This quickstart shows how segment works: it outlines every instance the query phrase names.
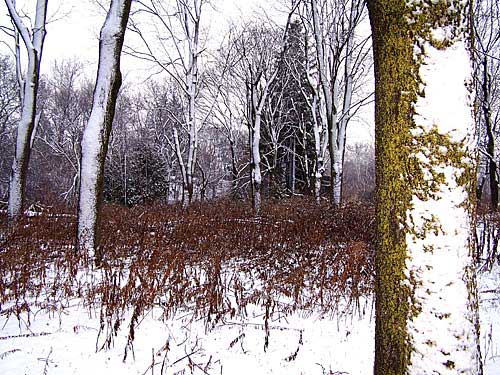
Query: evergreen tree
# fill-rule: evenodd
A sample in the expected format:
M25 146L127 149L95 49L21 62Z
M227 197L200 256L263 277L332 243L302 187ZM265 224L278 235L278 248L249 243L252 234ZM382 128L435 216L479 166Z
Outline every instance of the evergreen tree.
M311 176L314 160L311 152L314 148L312 133L312 116L303 94L304 90L309 91L309 86L307 82L304 42L304 31L300 22L296 21L291 23L287 36L285 49L283 55L277 58L278 69L277 78L271 87L263 121L262 145L263 159L269 170L267 177L267 183L270 195L280 196L284 193L302 193L309 192L311 187Z

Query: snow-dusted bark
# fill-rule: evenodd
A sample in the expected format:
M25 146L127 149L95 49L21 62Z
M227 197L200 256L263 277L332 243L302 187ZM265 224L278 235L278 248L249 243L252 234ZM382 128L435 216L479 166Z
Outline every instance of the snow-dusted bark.
M373 34L376 82L377 247L376 252L376 324L375 375L481 374L478 338L478 320L473 238L475 135L470 86L472 79L469 36L467 32L469 9L465 2L438 2L370 0L369 5Z
M82 148L80 186L78 209L78 229L77 246L79 250L87 252L90 257L94 257L99 239L99 222L102 199L104 164L114 115L117 96L121 84L120 57L131 4L131 0L112 0L104 23L100 33L99 54L99 61L98 70L91 113L82 138Z
M142 26L139 22L131 22L130 28L142 42L144 48L140 51L132 48L127 52L148 62L153 62L163 71L173 79L181 93L180 97L183 107L183 113L170 114L177 123L177 135L179 143L182 147L176 148L176 140L169 137L168 141L171 148L175 153L180 168L183 172L182 179L182 198L183 206L187 207L193 199L195 169L197 164L198 142L199 133L209 117L205 113L205 118L200 118L201 106L199 60L204 52L202 37L202 10L209 0L177 0L169 2L161 0L147 0L139 2L138 6L140 11L136 13L136 21L141 19L141 15L147 15ZM147 31L142 29L149 21L155 32ZM181 140L184 135L187 139L185 146Z
M193 0L192 9L183 1L178 1L178 8L181 15L181 20L186 38L188 43L188 49L187 66L185 74L186 87L185 88L188 105L187 118L188 140L187 159L181 169L185 172L183 176L183 206L186 207L191 203L193 196L193 178L195 170L198 144L198 137L199 129L196 116L198 107L196 98L199 90L198 85L198 61L200 52L199 41L200 26L202 6L203 2L200 0ZM183 161L182 157L177 159Z
M330 157L331 175L330 181L332 202L336 204L340 203L340 189L341 167L340 163L337 159L338 155L338 131L337 126L338 100L338 80L331 76L329 66L330 57L328 54L328 48L324 37L323 24L318 3L318 0L311 0L311 5L313 24L313 31L316 44L316 53L319 75L319 80L322 96L321 103L325 106L322 110L324 114L321 119L326 122L326 128L328 132L329 152ZM318 180L323 176L317 171L316 175L315 190L316 199L318 199Z
M269 30L250 29L244 31L236 43L236 47L240 55L241 66L243 71L241 76L245 83L246 95L246 101L245 106L247 123L249 128L249 143L251 158L251 173L252 197L254 213L258 216L260 214L261 200L261 187L262 183L261 160L260 144L261 136L261 126L264 107L268 101L269 89L278 76L278 67L275 60L276 55L276 51L273 47L278 48L282 55L285 48L286 37L293 10L289 15L286 26L281 39L277 46L274 39L275 35Z
M252 143L251 147L252 157L252 172L253 194L253 201L254 211L256 215L260 215L261 201L261 187L262 183L261 164L260 146L262 113L263 107L267 96L269 84L276 77L272 77L272 80L265 82L265 86L262 95L259 99L255 91L252 94L252 107L254 110L254 122L251 130L252 134Z
M348 1L349 16L332 13L340 19L336 20L328 20L327 10L321 8L318 0L311 0L312 31L315 39L316 55L318 70L318 78L321 91L325 125L328 130L328 135L330 162L330 181L331 187L330 195L333 203L340 204L342 197L342 189L343 171L347 126L350 119L350 111L352 106L353 88L353 82L356 72L353 66L355 59L355 30L359 23L364 3L357 0ZM336 28L344 31L345 35L329 35L325 32L331 22L342 22L345 17L347 19L346 24ZM345 38L345 43L338 45L332 44L331 38ZM342 82L343 90L339 90ZM359 59L357 65L363 62ZM339 73L343 71L343 76Z
M36 100L38 88L41 59L46 32L45 28L47 9L47 0L37 0L36 7L35 23L32 31L25 25L16 8L14 0L5 0L11 19L16 31L16 60L18 81L20 86L21 108L21 115L17 130L14 160L13 160L9 184L8 216L10 220L14 219L22 213L24 201L26 178L30 156L36 116ZM28 60L25 75L21 71L21 52L19 44L19 34L25 46Z
M326 123L324 120L325 115L318 114L318 110L321 111L319 107L319 98L318 91L312 83L311 85L313 93L313 98L307 101L312 113L313 123L314 147L315 159L314 182L314 192L315 200L319 203L321 195L322 180L325 169L325 158L328 141L328 135L326 127ZM312 81L310 78L309 80L310 84Z
M417 150L415 156L425 164L431 163L429 167L423 167L424 179L431 181L431 173L440 173L443 179L436 188L435 194L427 199L413 195L407 218L407 225L415 232L406 234L407 249L406 278L414 288L414 304L420 311L414 316L408 317L408 330L413 346L409 370L409 374L443 374L478 373L478 365L475 294L472 289L475 274L471 233L472 221L468 195L474 193L460 179L473 177L464 175L469 167L472 172L472 156L469 148L473 146L474 123L469 90L464 83L472 83L470 58L465 40L459 40L443 50L438 50L429 44L425 45L426 55L419 73L425 85L426 97L419 97L416 104L415 122L424 135L436 133L449 136L450 145L441 144L435 152L442 155L426 155L426 150ZM449 159L432 166L432 158L442 156ZM455 151L463 153L460 160L452 160L453 155L446 155ZM434 231L425 228L430 224L437 227ZM449 68L452 61L454 69ZM438 34L445 30L436 30Z
M185 209L190 203L190 198L188 189L189 183L185 165L183 159L178 132L176 128L174 128L173 133L175 148L175 153L178 164L179 164L182 180L183 191L182 196L182 204ZM191 192L192 195L192 189Z

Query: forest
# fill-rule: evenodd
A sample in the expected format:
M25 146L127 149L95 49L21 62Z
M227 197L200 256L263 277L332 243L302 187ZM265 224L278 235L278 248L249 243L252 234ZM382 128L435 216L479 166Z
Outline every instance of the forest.
M51 25L65 25L73 17L58 0L2 0L0 26L0 373L4 374L82 374L88 372L138 374L354 374L394 375L457 374L500 374L500 215L499 211L500 152L500 4L494 0L273 0L227 15L223 10L238 3L222 0L90 0L79 8L81 19L99 19L96 49L91 54L95 69L81 56L62 58L50 51Z

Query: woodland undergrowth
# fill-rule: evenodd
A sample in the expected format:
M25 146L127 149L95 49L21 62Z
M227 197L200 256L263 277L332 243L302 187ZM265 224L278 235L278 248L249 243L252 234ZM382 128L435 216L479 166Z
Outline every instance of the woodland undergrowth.
M114 335L125 325L132 344L138 321L152 308L161 307L164 319L168 319L181 312L195 319L203 319L208 329L230 318L246 316L249 304L263 308L266 328L270 318L277 315L286 316L295 312L320 312L326 314L357 308L361 297L373 294L374 208L366 203L349 203L339 207L332 207L303 198L294 199L265 202L260 218L252 217L250 204L239 201L224 200L193 204L187 211L176 205L156 205L127 208L115 205L106 205L103 215L100 252L103 260L98 267L84 254L75 254L76 215L58 212L46 212L21 219L15 226L7 229L5 216L0 217L0 306L3 318L16 318L28 324L40 310L58 311L77 298L88 309L99 314L101 323L102 347L111 346Z

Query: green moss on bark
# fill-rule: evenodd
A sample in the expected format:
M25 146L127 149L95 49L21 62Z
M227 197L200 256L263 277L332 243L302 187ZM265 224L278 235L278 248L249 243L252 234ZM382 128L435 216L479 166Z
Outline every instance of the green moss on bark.
M448 135L439 133L436 127L431 130L419 128L414 122L415 104L419 96L423 96L419 71L425 52L424 41L439 49L448 47L456 37L463 33L464 6L458 1L441 1L436 4L429 0L415 1L410 6L405 0L368 0L372 30L376 85L375 89L376 135L376 208L377 212L376 291L376 322L375 375L402 375L407 373L413 348L407 329L407 321L420 312L420 307L413 296L417 281L411 274L409 281L405 275L407 255L406 236L424 237L429 231L440 232L440 224L433 218L429 219L422 228L416 230L407 216L411 206L412 197L416 196L423 201L434 198L446 178L438 165L452 165L463 171L458 184L471 184L471 168L463 142L453 142ZM450 28L448 38L440 40L434 38L430 30L443 26ZM420 159L419 154L426 156ZM423 251L434 251L430 248Z

